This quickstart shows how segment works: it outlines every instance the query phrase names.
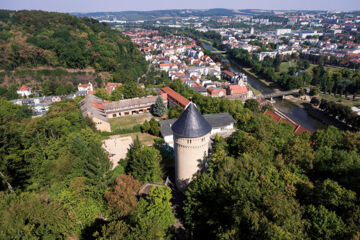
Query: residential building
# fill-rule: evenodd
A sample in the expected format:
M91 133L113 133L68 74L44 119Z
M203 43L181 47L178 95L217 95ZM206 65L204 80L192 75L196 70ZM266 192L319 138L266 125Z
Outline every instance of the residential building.
M93 90L93 86L91 82L87 83L89 84L78 84L78 91L86 91L90 92L88 91L92 92Z
M27 85L23 85L17 90L17 94L22 96L23 97L27 97L31 95L32 94L31 90L32 89L26 86Z

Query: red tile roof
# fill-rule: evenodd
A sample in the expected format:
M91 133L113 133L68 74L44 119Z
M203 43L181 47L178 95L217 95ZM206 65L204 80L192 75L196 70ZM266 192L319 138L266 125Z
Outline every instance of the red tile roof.
M31 89L25 85L22 85L19 90L20 91L27 91Z
M91 101L92 106L94 106L96 108L104 110L104 105L100 103L92 102Z
M190 103L190 101L175 91L169 87L165 87L160 90L161 93L166 93L168 96L168 100L169 100L175 104L180 106L184 108Z
M223 92L224 95L226 95L226 93L225 89L217 88L210 87L206 89L208 90L206 91L208 91L210 95L214 96L218 96L220 92Z
M265 110L264 114L266 115L270 115L274 121L279 122L284 122L288 123L292 125L294 130L294 133L301 134L299 133L309 132L307 133L312 134L312 132L306 129L300 125L298 124L296 124L284 118L283 118L277 114L269 110Z
M90 87L90 84L80 84L77 86L84 88Z
M234 75L233 73L227 70L224 70L223 73L231 77L235 76Z
M282 118L280 116L276 114L271 111L270 112L267 108L264 113L266 115L270 115L274 121L279 122L279 120Z
M246 86L234 85L230 85L229 88L231 92L231 94L243 94L248 92L249 91L247 87Z

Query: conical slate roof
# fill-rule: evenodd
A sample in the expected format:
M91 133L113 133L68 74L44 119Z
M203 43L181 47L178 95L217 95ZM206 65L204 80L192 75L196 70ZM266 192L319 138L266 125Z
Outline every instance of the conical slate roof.
M172 126L171 128L173 132L174 133L179 136L187 138L194 138L203 136L209 133L212 129L211 125L209 124L197 109L195 105L191 102L186 109L179 118Z

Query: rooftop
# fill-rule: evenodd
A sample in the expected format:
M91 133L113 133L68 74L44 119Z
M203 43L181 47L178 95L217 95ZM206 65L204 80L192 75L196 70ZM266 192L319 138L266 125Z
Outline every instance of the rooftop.
M161 89L161 92L166 93L171 98L168 100L174 99L181 105L183 106L181 107L186 107L189 103L190 101L175 91L169 87L165 87Z
M229 113L217 113L215 114L209 114L203 115L203 116L207 122L211 125L212 129L227 126L235 122L235 121ZM159 121L161 135L164 137L173 135L173 130L172 132L171 126L178 120L176 119L170 119L168 120L163 120Z
M186 109L179 118L172 126L171 128L173 132L177 135L181 137L190 138L194 138L203 136L211 132L212 127L211 126L205 119L201 114L193 103L190 103Z

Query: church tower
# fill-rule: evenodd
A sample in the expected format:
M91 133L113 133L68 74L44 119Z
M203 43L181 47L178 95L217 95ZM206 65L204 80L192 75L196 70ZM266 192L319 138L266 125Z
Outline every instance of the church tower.
M182 191L186 189L187 184L190 182L197 172L203 169L205 165L205 158L208 154L210 138L210 134L212 129L211 125L204 118L193 103L190 103L180 117L171 127L173 132L174 139L175 161L175 175L177 188Z

